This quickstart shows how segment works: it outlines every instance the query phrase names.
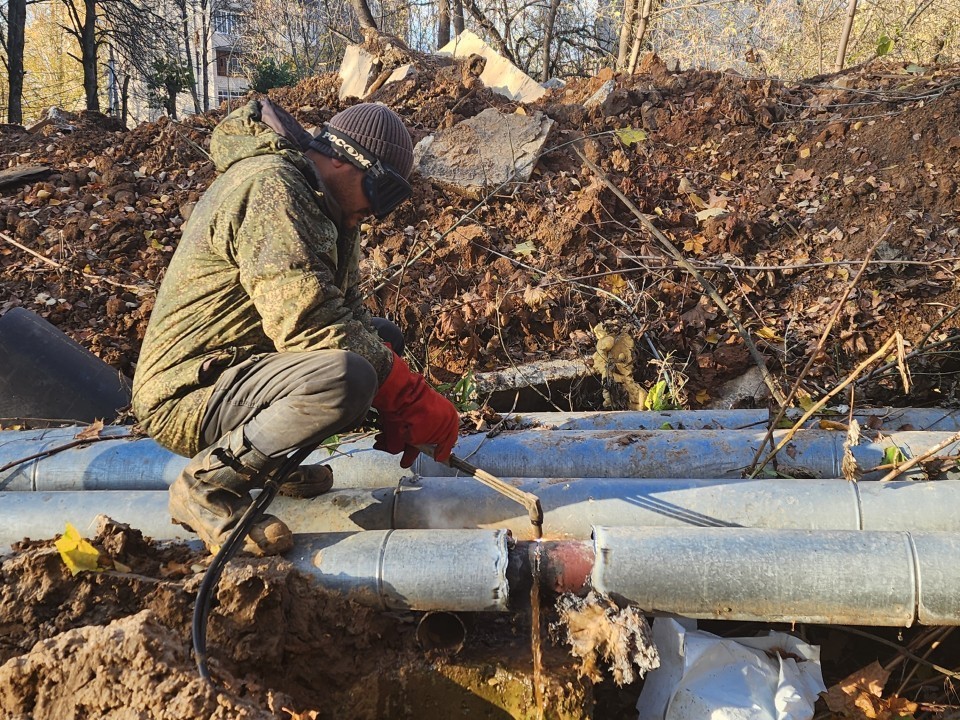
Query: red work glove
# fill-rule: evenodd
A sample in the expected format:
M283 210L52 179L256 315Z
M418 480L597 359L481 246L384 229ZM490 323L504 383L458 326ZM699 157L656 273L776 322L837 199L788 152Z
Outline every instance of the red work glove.
M380 415L381 432L377 434L374 448L393 454L403 452L401 467L409 469L420 452L415 445L435 445L435 459L443 463L448 459L458 438L459 416L455 406L430 386L421 375L412 372L403 360L394 353L394 364L387 378L380 387L372 403Z

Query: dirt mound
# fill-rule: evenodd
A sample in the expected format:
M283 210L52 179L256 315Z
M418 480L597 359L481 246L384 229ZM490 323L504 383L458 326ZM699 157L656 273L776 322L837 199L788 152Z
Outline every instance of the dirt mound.
M598 322L630 332L643 355L635 367L639 383L649 386L663 370L647 361L668 358L674 377L687 378L683 397L690 407L709 402L718 384L752 365L741 336L729 319L604 183L609 182L656 225L712 283L761 348L773 370L792 380L813 350L836 298L847 288L866 252L882 236L868 270L853 290L806 386L813 395L828 388L896 331L903 332L921 385L907 403L955 401L958 290L957 159L960 136L945 119L957 114L957 67L917 69L877 63L843 74L794 84L717 72L673 72L651 55L634 77L603 71L595 78L576 80L524 108L482 87L468 63L435 62L414 55L418 72L410 79L382 86L371 98L389 103L404 117L416 140L493 106L503 112L544 112L556 122L533 179L500 187L479 202L415 177L413 199L385 221L369 223L363 237L370 310L400 321L412 350L437 382L455 381L471 370L495 370L538 359L591 358ZM131 376L155 292L191 208L215 176L205 150L224 108L180 122L163 120L120 133L99 120L78 118L71 133L50 127L37 136L6 126L4 164L47 163L55 174L0 197L0 261L4 274L0 313L18 304L35 310L118 369ZM328 74L270 93L307 125L321 124L340 108L337 77ZM892 383L860 390L896 402ZM583 103L612 80L612 92L589 107ZM580 409L597 406L598 395L570 399ZM600 167L602 179L587 168L575 150Z
M190 649L191 607L208 558L181 545L156 546L126 526L105 522L92 542L105 557L127 569L71 574L49 543L32 543L0 562L0 625L6 629L0 641L0 705L5 717L23 715L37 720L79 717L125 718L137 713L156 718L287 718L294 712L316 711L316 717L378 718L376 685L381 674L424 663L416 648L411 624L320 590L283 560L235 560L226 568L208 627L208 651L216 688L207 687L199 678Z

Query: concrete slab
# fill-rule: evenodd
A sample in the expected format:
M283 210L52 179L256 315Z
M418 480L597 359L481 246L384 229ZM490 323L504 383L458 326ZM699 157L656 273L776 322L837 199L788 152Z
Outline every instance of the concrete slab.
M512 100L528 103L537 100L545 94L546 90L530 77L497 52L474 33L466 30L439 50L437 54L463 58L468 57L473 54L479 54L487 59L486 66L479 79L490 89Z
M379 58L373 55L360 46L356 45L348 45L338 74L341 79L341 86L339 92L339 99L344 100L349 97L364 98L368 88L380 71L381 65Z
M422 175L476 197L488 190L510 181L524 182L530 179L538 155L554 122L540 111L532 115L504 114L493 108L489 108L475 116L425 138L415 148L415 166Z

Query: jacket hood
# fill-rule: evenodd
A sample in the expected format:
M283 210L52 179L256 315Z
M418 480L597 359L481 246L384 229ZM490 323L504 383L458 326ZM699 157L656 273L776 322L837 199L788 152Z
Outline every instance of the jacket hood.
M214 130L211 140L210 153L217 171L222 173L238 162L248 158L266 155L279 155L291 162L306 176L311 185L317 186L317 178L313 165L302 153L292 139L280 134L264 122L260 100L253 100L229 114Z

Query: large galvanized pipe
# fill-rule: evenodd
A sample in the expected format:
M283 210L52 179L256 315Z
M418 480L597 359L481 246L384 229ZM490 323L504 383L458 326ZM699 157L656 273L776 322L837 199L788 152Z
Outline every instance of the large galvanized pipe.
M484 435L461 437L455 449L456 453L495 475L510 477L613 477L738 478L751 463L764 437L763 431L705 430L694 432L679 430L595 431L536 429L502 433L490 439ZM17 464L0 474L0 490L161 489L168 486L187 462L148 439L114 439L95 442ZM412 475L449 476L457 472L422 455L410 472L400 468L397 457L374 450L370 436L342 443L333 456L322 450L311 455L307 463L327 462L333 467L336 487L386 487ZM775 470L783 477L840 477L845 432L806 430L799 432L775 460ZM884 462L884 452L894 446L908 459L951 437L951 433L910 431L890 433L879 442L864 442L851 449L865 479L877 479L885 472L871 470ZM0 432L0 467L74 441L76 429L34 433ZM940 456L957 454L960 444L956 442L937 452ZM921 470L914 467L909 476L917 476ZM782 431L775 432L774 441L784 436Z
M853 483L842 480L751 480L535 479L516 482L521 489L539 495L544 512L543 532L548 539L588 539L593 525L640 527L749 527L824 530L915 530L960 532L960 481L925 482ZM328 533L399 529L509 529L517 540L534 539L534 531L524 508L470 478L424 478L402 483L399 488L335 491L309 501L278 496L271 509L297 533ZM25 537L44 538L60 533L67 521L82 529L93 526L98 513L131 525L156 539L181 539L194 537L169 521L165 491L40 492L0 492L0 545L4 547Z
M909 626L917 622L928 625L960 625L960 534L946 533L773 530L758 529L606 528L595 528L595 561L590 584L599 591L624 597L648 611L660 611L701 619Z
M724 429L755 430L765 428L773 418L766 409L735 409L729 410L611 411L561 412L540 412L518 413L509 416L510 421L522 427L528 426L563 430L628 430L685 429L689 430ZM881 428L886 432L902 430L955 432L960 430L960 411L940 408L888 408L863 408L855 410L854 418L862 425ZM844 424L849 420L846 415L822 413L809 420L804 427L817 430L822 421ZM788 411L787 421L799 419L802 411Z
M502 530L464 531L384 530L341 535L298 535L290 559L300 568L317 576L323 585L361 603L388 609L475 611L506 611L509 606L507 575L508 563L507 532Z

